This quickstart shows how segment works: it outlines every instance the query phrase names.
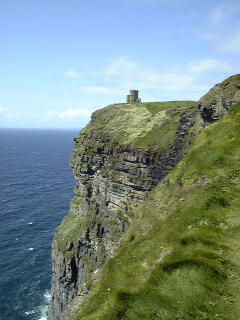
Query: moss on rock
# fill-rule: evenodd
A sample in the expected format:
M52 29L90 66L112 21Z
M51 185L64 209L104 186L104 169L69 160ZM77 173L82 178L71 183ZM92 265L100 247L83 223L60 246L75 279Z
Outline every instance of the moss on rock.
M194 108L197 106L197 102L189 101L170 101L168 102L142 103L132 104L118 104L109 106L93 113L91 122L87 126L81 133L81 137L79 138L79 142L92 137L105 137L105 147L113 142L115 142L123 146L131 145L131 147L146 148L154 147L154 148L166 146L173 141L180 116L188 109ZM97 146L97 141L92 142ZM157 141L162 137L161 142Z

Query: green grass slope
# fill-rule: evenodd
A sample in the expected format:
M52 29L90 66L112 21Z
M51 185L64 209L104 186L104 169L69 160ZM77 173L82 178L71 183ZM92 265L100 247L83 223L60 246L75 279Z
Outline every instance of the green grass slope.
M136 209L134 220L124 239L121 247L116 256L108 261L104 268L101 281L96 285L91 295L82 306L77 316L78 320L121 320L160 319L168 320L179 319L188 319L235 320L239 318L240 310L240 168L240 103L230 110L224 120L214 123L203 130L194 141L187 155L179 164L154 190L150 192L146 201Z
M176 137L176 131L179 125L179 121L183 114L197 107L198 103L193 101L169 101L167 102L157 102L126 104L121 104L111 105L93 113L91 122L81 131L81 139L85 141L87 137L94 136L104 136L107 138L105 144L115 142L122 146L128 146L146 149L152 148L157 149L161 149L172 143ZM161 141L159 141L159 137L161 137ZM92 143L94 147L94 141Z

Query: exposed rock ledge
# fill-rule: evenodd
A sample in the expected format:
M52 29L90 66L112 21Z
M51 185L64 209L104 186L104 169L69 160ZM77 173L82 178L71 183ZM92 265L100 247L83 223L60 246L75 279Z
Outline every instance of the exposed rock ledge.
M67 314L76 310L100 275L100 270L108 258L112 256L120 244L121 237L128 228L132 218L134 209L139 202L145 199L146 192L152 189L181 159L184 153L188 148L194 136L205 123L211 122L222 117L227 109L240 100L240 76L237 75L216 86L200 100L200 104L192 102L180 102L112 105L94 113L89 124L76 139L71 163L77 183L75 190L76 197L71 201L70 211L56 230L53 243L52 257L53 263L53 271L51 292L52 298L48 313L48 320L61 320L67 306L75 299L74 307L67 309Z

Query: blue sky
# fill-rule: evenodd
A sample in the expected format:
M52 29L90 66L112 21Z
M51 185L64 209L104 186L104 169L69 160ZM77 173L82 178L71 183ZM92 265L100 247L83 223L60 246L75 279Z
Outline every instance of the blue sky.
M100 0L1 0L0 8L0 127L39 128L81 128L89 121L91 112L114 102L125 102L125 96L130 89L139 89L142 101L189 100L197 100L215 84L233 74L240 73L240 1L214 0Z

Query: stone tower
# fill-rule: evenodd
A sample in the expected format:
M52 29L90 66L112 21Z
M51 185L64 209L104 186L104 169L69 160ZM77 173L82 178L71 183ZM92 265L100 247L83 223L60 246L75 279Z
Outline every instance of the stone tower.
M134 103L137 102L138 96L138 90L130 90L130 103Z
M132 103L141 102L141 99L138 98L138 90L130 90L130 94L128 96L127 94L126 101L128 103Z

